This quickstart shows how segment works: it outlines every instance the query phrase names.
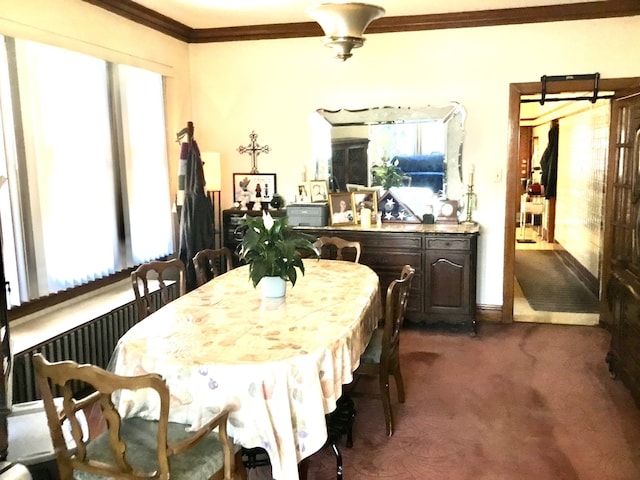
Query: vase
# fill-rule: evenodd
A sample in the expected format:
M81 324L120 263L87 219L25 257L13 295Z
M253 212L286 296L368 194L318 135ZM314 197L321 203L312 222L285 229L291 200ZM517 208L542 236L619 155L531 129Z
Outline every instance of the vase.
M274 277L263 277L259 283L263 297L270 298L280 298L285 296L286 286L286 282L283 278L272 276Z

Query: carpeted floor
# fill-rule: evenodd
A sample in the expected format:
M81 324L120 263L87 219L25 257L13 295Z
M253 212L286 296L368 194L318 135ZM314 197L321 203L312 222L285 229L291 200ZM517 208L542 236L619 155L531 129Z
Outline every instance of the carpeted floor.
M605 360L610 338L609 333L598 327L531 324L484 324L477 339L463 334L437 333L414 328L402 331L401 358L406 387L407 403L398 405L394 389L392 399L397 429L391 439L385 436L382 409L378 400L355 398L358 411L354 431L354 448L342 446L345 480L393 479L404 480L635 480L640 478L640 411L621 382L610 378ZM308 480L336 479L334 455L326 448L310 457ZM249 472L249 479L269 479L269 467Z
M552 250L516 250L515 261L515 275L529 304L534 310L541 311L587 313L598 313L598 299L562 261L556 252Z

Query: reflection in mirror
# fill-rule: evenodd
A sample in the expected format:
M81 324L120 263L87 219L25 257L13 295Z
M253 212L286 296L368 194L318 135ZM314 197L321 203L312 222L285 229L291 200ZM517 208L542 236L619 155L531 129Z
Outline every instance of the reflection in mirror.
M378 183L372 175L372 168L390 161L402 170L402 184L415 192L422 189L428 198L427 189L439 198L462 199L463 194L462 175L462 153L466 112L463 106L455 101L441 106L430 106L418 108L404 107L380 107L357 110L335 110L320 109L316 111L330 129L331 152L328 161L315 160L316 178L328 178L331 191L347 191L347 183L368 187ZM322 124L316 121L314 125Z

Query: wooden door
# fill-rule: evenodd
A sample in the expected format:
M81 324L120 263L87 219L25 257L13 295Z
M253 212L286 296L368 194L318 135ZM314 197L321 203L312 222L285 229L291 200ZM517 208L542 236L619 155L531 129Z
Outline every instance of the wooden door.
M607 358L612 375L620 377L640 405L640 316L640 111L640 89L613 101L612 107L612 123L610 133L610 161L607 183L607 215L605 221L605 246L603 266L606 305L603 305L601 319L611 330L611 342Z
M613 272L640 278L640 154L639 150L640 132L640 90L635 90L612 101L608 175L607 184L605 227L605 240L603 252L603 285L605 289Z

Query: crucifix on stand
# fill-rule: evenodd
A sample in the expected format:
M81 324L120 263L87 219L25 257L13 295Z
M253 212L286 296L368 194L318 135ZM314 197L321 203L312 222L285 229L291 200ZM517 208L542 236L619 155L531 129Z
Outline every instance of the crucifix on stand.
M237 150L240 154L247 153L251 156L252 165L250 173L255 174L259 173L257 167L257 156L261 153L269 153L271 149L268 145L261 146L256 142L258 135L253 131L249 136L252 142L247 146L239 146Z

